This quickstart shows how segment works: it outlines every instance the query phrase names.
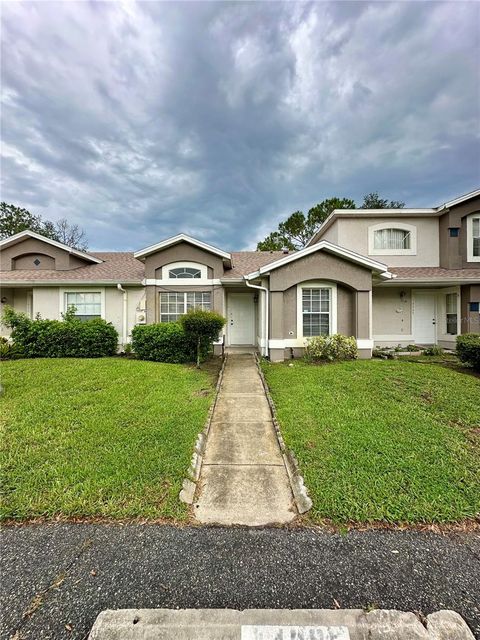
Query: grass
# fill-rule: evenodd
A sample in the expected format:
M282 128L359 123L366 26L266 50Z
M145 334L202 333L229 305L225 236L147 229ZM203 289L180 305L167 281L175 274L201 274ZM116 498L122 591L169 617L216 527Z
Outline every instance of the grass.
M2 363L1 370L5 392L0 402L3 431L1 439L2 498L1 519L24 519L38 517L98 517L125 518L130 517L186 519L188 510L177 499L190 462L196 435L203 427L213 395L213 378L209 373L188 367L115 358L97 359L54 359L20 360Z
M309 517L314 523L330 519L336 523L451 523L478 517L480 508L480 379L436 364L395 361L371 360L316 366L297 361L292 365L263 363L263 367L276 407L284 439L297 457L313 502Z

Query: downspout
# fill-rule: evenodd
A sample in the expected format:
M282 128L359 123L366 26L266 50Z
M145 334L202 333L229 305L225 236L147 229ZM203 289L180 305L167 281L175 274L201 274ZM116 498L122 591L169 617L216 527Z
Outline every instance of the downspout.
M262 286L250 284L246 276L244 276L245 283L247 287L263 291L265 294L265 344L263 356L268 357L269 353L269 345L268 347L269 339L269 292L268 288Z
M128 300L127 296L128 296L127 292L119 282L117 288L123 295L123 310L122 333L122 344L124 348L127 341L127 333L128 311Z

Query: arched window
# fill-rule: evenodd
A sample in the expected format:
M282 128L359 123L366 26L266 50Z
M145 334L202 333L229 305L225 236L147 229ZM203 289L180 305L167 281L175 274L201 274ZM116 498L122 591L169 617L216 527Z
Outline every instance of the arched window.
M368 251L370 255L416 255L416 227L412 225L401 222L389 222L385 222L370 226L368 232Z
M179 268L169 269L169 278L173 279L192 278L201 278L201 270L199 269L188 267L177 267Z

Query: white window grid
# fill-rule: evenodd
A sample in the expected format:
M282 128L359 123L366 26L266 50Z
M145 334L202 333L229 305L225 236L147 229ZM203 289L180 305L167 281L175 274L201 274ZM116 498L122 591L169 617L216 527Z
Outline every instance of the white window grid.
M173 322L178 321L179 317L187 313L189 309L198 308L205 310L211 310L211 292L160 292L160 322Z
M302 288L302 311L303 333L303 337L311 337L330 334L331 320L331 289L327 288Z
M68 309L73 306L75 307L75 316L85 319L101 317L101 308L102 304L101 299L101 292L67 292L65 295L65 308Z

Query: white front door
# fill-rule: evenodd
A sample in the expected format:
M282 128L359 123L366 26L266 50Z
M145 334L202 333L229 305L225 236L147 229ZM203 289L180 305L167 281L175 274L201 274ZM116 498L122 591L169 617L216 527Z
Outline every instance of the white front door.
M227 307L228 309L228 341L229 345L255 345L255 310L253 293L228 293Z
M413 309L413 334L415 343L420 344L435 344L436 340L436 294L432 292L415 292L413 299L414 306Z

